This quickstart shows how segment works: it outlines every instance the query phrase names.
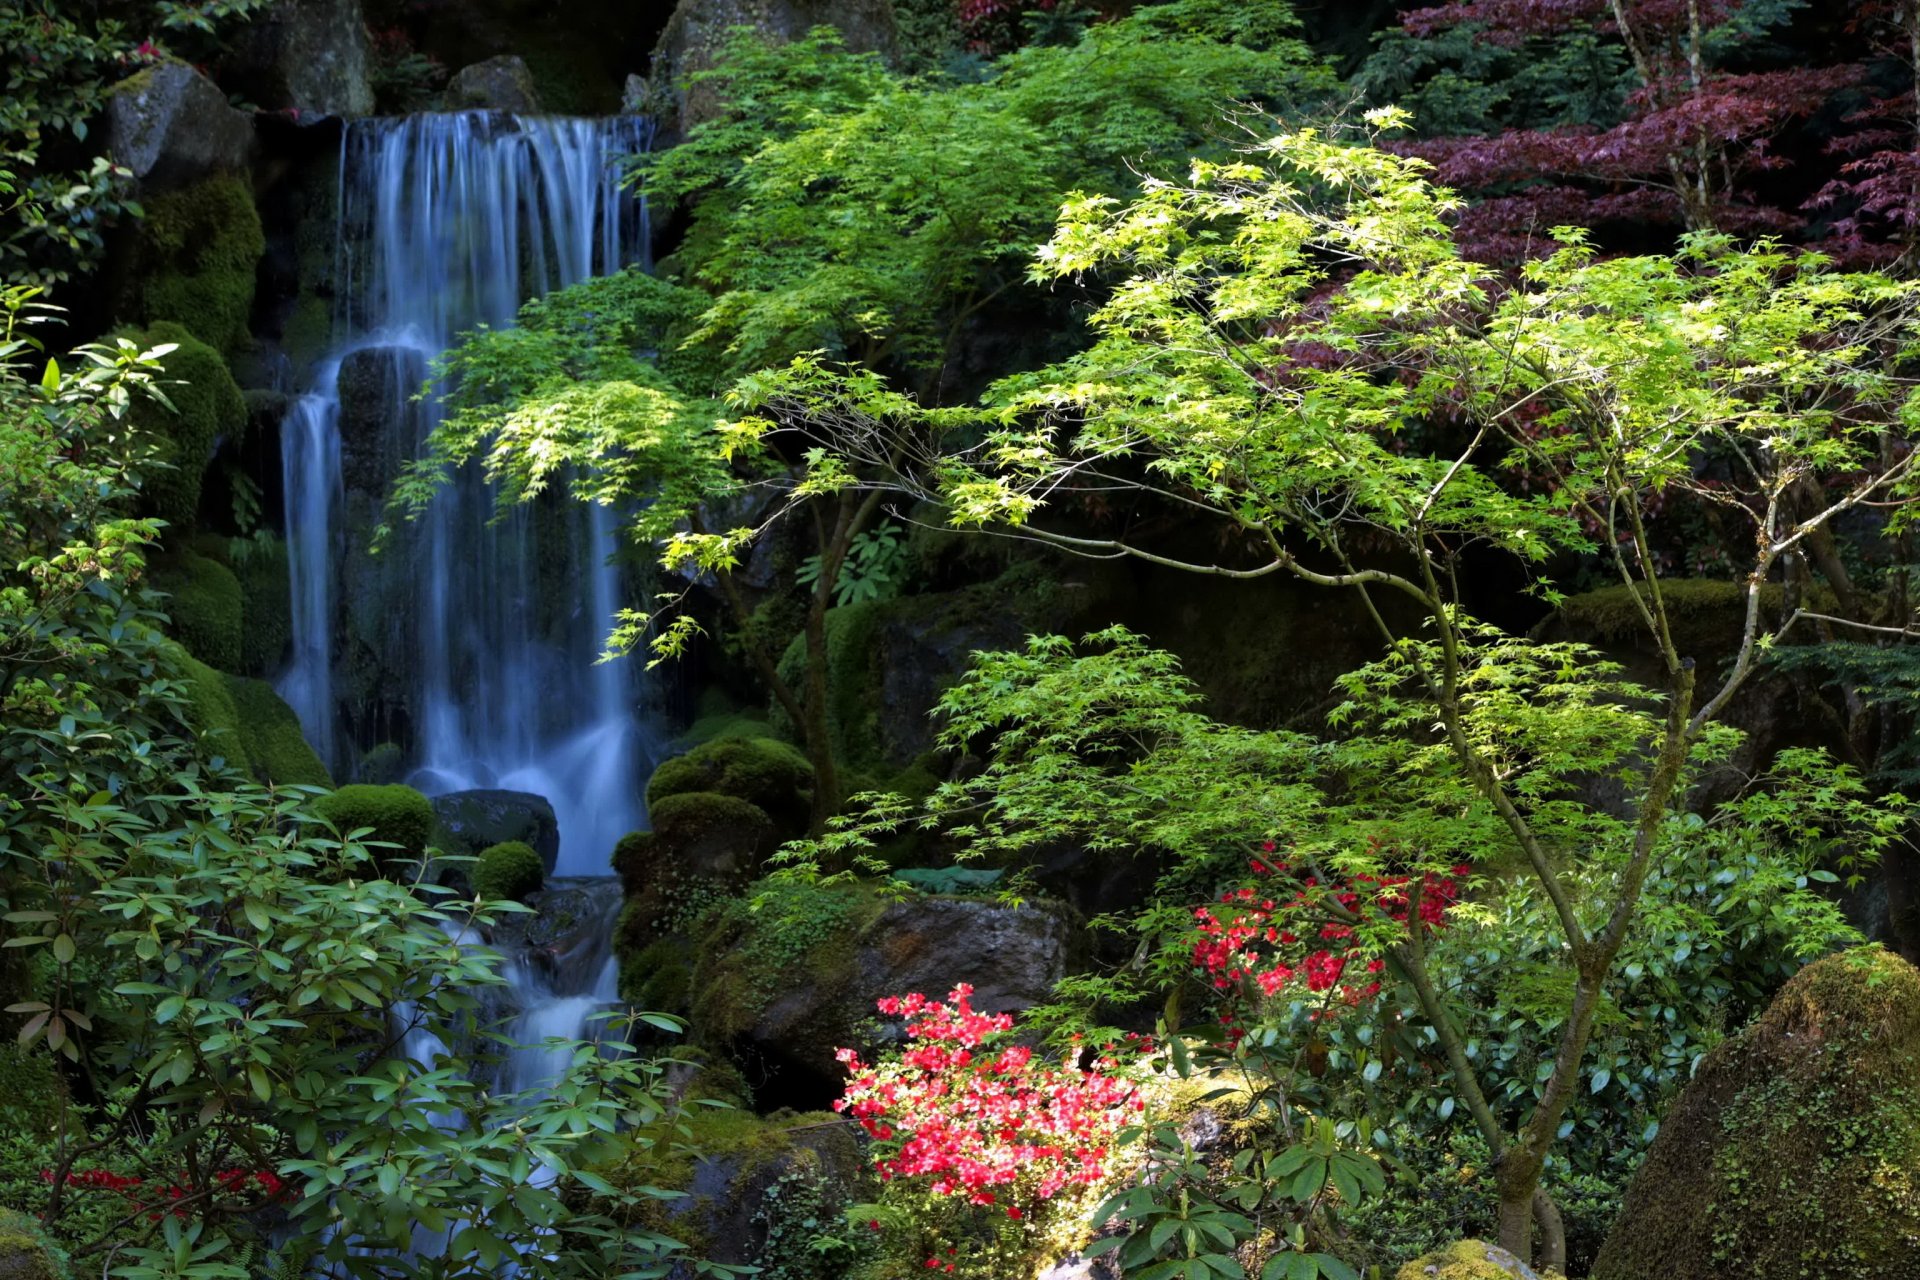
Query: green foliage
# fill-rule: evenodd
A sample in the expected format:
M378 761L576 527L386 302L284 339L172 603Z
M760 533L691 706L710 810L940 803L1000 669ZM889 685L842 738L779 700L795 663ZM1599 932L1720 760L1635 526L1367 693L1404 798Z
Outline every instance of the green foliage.
M1304 46L1288 37L1256 50L1232 42L1233 33L1203 19L1220 8L1188 1L1090 28L1077 43L1011 53L983 83L914 82L891 75L872 56L849 54L829 27L775 49L743 32L708 75L728 103L724 115L695 129L683 145L644 159L640 179L657 199L693 198L693 223L677 266L716 299L694 338L723 348L734 372L745 372L811 350L870 365L892 360L936 373L953 354L957 325L1020 283L1026 257L1053 217L1061 194L1077 184L1121 191L1169 160L1183 158L1215 133L1222 103L1241 98L1290 105L1329 87ZM1286 6L1264 0L1248 7L1284 26Z
M245 401L218 351L195 337L185 326L168 321L127 335L138 347L167 348L161 358L165 376L156 385L166 401L144 400L134 408L133 425L152 437L151 461L135 474L152 512L178 533L191 529L198 509L203 478L218 439L239 434L247 420Z
M540 856L530 845L520 841L509 841L490 846L481 852L471 875L474 892L481 900L524 902L543 886L545 873Z
M436 827L432 804L421 792L404 785L349 784L313 801L312 812L343 835L356 831L368 831L368 838L395 847L392 851L382 853L383 861L422 858L426 852Z
M883 599L898 594L907 570L908 545L901 540L899 525L886 523L855 535L833 587L833 598L837 607ZM821 557L815 555L804 559L795 574L796 585L810 588L819 580Z
M139 228L133 268L135 317L144 323L175 321L218 352L232 353L246 341L254 296L256 271L265 246L263 229L248 185L241 177L217 174L189 187L153 197Z
M245 640L243 592L239 580L225 564L185 548L155 561L151 581L156 589L166 594L165 605L172 633L196 658L221 671L236 672L242 669Z

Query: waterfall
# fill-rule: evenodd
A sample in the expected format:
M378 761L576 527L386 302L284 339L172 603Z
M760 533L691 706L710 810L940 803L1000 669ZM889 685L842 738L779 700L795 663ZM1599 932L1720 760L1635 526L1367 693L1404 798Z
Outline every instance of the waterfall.
M648 234L643 203L621 188L612 158L645 150L652 128L645 118L571 119L466 112L354 121L345 130L340 163L337 346L289 414L282 432L295 629L293 661L278 683L320 754L338 772L381 738L353 724L339 667L348 648L371 653L401 689L383 690L382 729L404 738L411 783L432 794L484 787L536 792L553 804L561 835L559 875L604 875L613 843L645 823L642 785L659 741L642 712L637 663L595 663L622 597L614 512L558 501L500 512L478 475L460 475L401 538L407 596L353 608L352 594L383 571L357 560L359 525L341 535L343 519L364 525L402 458L414 456L439 419L437 406L415 398L431 362L468 329L509 325L528 298L647 259Z

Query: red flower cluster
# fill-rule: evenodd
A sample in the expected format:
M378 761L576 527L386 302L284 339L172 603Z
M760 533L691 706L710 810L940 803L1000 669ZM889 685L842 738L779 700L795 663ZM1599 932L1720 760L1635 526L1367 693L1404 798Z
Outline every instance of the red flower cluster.
M1314 994L1334 992L1350 1005L1378 994L1384 961L1364 956L1352 922L1374 913L1403 925L1414 911L1428 928L1444 928L1448 909L1458 900L1459 880L1471 871L1462 864L1449 875L1426 873L1420 877L1416 908L1412 876L1357 874L1341 884L1322 884L1314 874L1300 879L1291 896L1277 900L1249 887L1223 892L1219 906L1198 907L1194 913L1199 935L1192 947L1193 962L1219 991L1273 997L1297 982ZM1272 877L1290 875L1288 863L1258 856L1249 863L1255 874ZM1366 979L1350 979L1350 970L1364 968ZM1270 841L1262 846L1262 854L1271 854L1275 847Z
M1112 1059L1101 1059L1087 1072L1038 1064L1030 1047L990 1043L1014 1029L1011 1015L978 1013L970 1007L971 987L961 983L942 1004L917 993L880 1000L880 1011L906 1018L910 1044L897 1061L869 1067L849 1048L837 1052L852 1077L834 1109L851 1114L875 1140L887 1145L874 1162L882 1178L926 1177L936 1195L965 1195L973 1204L992 1205L1005 1193L1010 1217L1022 1217L1017 1198L1047 1199L1069 1184L1095 1184L1106 1176L1114 1133L1144 1106L1136 1087L1115 1075Z
M113 1192L125 1196L135 1209L151 1208L150 1218L162 1217L161 1202L176 1203L190 1195L188 1189L177 1183L169 1185L161 1198L144 1201L140 1190L145 1184L143 1179L102 1169L72 1170L65 1176L65 1185L77 1189ZM254 1187L268 1199L278 1198L284 1189L284 1182L273 1171L230 1168L214 1172L213 1180L221 1193L238 1197ZM53 1169L42 1169L41 1180L50 1184L56 1179ZM185 1209L172 1209L175 1216L186 1217Z

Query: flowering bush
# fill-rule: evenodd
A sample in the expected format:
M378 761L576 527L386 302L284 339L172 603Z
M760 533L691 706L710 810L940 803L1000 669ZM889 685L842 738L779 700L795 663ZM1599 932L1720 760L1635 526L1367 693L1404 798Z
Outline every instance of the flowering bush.
M159 1220L170 1209L173 1216L184 1220L189 1216L187 1203L201 1196L189 1189L192 1175L185 1174L158 1193L147 1189L146 1179L101 1168L67 1170L63 1176L53 1168L42 1169L41 1180L50 1185L59 1180L65 1187L82 1192L106 1192L123 1196L135 1212L145 1210L150 1220ZM237 1199L255 1196L255 1208L278 1199L285 1189L282 1179L269 1169L222 1168L213 1173L209 1189L216 1195Z
M1471 867L1458 865L1448 874L1428 872L1418 876L1362 873L1332 883L1309 873L1273 896L1248 886L1222 892L1218 904L1199 907L1193 913L1198 934L1192 945L1193 964L1215 989L1228 995L1230 1004L1242 999L1277 997L1291 987L1354 1005L1379 993L1385 962L1378 953L1385 939L1399 935L1415 915L1426 929L1443 928ZM1276 845L1267 841L1249 868L1269 882L1293 876L1289 864L1271 857ZM1222 1017L1231 1035L1236 1033L1232 1011Z
M1096 1185L1108 1177L1115 1133L1134 1118L1143 1105L1137 1087L1115 1074L1116 1062L1102 1057L1088 1071L1037 1062L1030 1046L998 1043L1014 1029L1011 1014L979 1014L971 1006L972 987L961 983L943 1004L916 993L879 1000L880 1012L907 1018L909 1045L896 1062L869 1068L852 1049L838 1051L852 1078L834 1109L850 1114L879 1145L874 1165L884 1182L900 1177L927 1178L935 1195L960 1195L981 1206L1005 1202L1007 1216L1017 1219L1037 1200L1047 1200L1068 1184Z

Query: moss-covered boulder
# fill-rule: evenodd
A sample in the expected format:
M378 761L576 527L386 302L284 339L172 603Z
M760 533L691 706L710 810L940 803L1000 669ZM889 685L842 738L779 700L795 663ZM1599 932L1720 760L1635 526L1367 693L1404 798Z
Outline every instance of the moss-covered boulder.
M1460 1241L1404 1264L1396 1274L1395 1280L1540 1280L1539 1274L1509 1251L1481 1241L1469 1239Z
M11 1209L0 1208L0 1280L69 1280L71 1272L66 1256L48 1237L33 1217Z
M490 847L511 841L529 845L540 860L543 874L553 874L559 852L559 828L556 814L549 800L535 793L495 789L473 789L434 796L432 804L439 826L436 842L445 854L477 856ZM376 759L377 747L362 760L361 772L398 772L399 752L396 746L390 759ZM363 777L357 781L392 780Z
M1794 1277L1798 1280L1899 1280L1912 1275L1920 1247L1920 970L1884 949L1861 948L1819 960L1789 981L1757 1022L1710 1053L1671 1110L1626 1196L1619 1220L1595 1261L1591 1280L1721 1280L1732 1276Z
M436 826L433 805L423 793L403 785L350 784L317 799L313 810L343 834L359 828L371 828L370 839L398 845L398 850L378 850L382 863L423 856L431 843Z
M152 198L140 223L132 268L132 318L144 323L177 322L220 353L234 353L247 339L259 264L265 248L264 231L249 185L239 175L219 174Z
M534 77L525 60L517 55L499 55L459 69L448 82L445 93L446 106L453 110L490 110L531 114L540 113L542 106Z
M657 767L647 786L646 797L650 810L668 797L699 792L729 796L754 804L776 823L782 836L795 836L806 827L814 772L804 753L792 745L765 735L727 735L701 743L683 755L667 759Z
M250 769L259 781L279 786L296 785L331 787L334 782L327 768L306 739L296 713L265 680L229 675L223 678L237 714L239 731Z
M65 1083L44 1046L22 1047L13 1035L0 1037L0 1132L45 1134L56 1130L66 1092Z
M649 809L653 830L624 837L614 850L613 865L631 897L643 894L674 878L692 878L722 882L742 882L754 876L775 847L773 823L762 809L743 798L712 792L684 792L663 797Z
M539 854L527 842L507 841L488 847L480 853L471 875L472 884L476 895L483 899L525 902L543 886L545 871Z
M181 324L169 321L121 334L145 350L172 343L176 348L159 359L162 369L158 384L173 408L148 397L137 397L130 415L133 428L153 446L159 467L142 474L142 490L147 507L178 533L191 529L198 509L204 474L220 438L243 431L247 420L246 403L219 352Z
M150 583L169 598L162 605L168 617L170 633L201 661L224 672L240 671L244 653L244 595L238 578L226 564L185 549L155 559L150 574Z

